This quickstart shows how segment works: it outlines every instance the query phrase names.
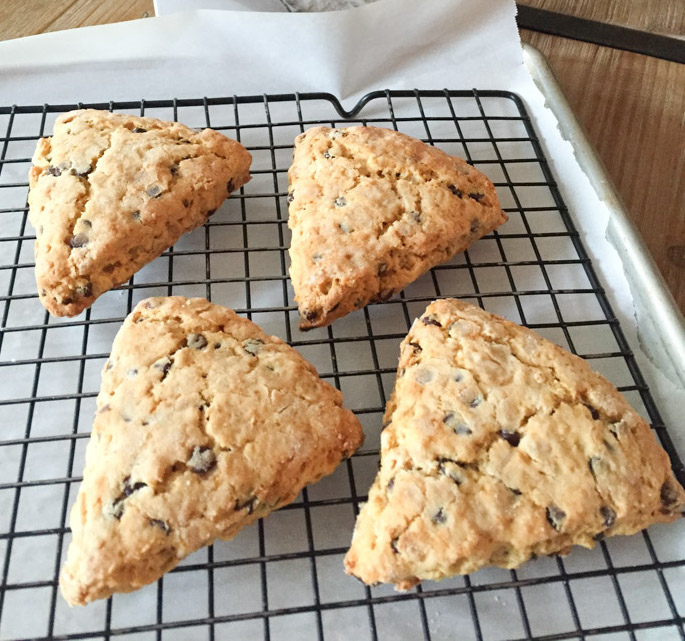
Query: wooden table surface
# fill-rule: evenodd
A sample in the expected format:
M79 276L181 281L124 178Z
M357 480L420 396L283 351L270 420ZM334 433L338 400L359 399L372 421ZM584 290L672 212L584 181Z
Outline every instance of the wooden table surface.
M547 58L578 119L601 157L626 207L663 275L681 310L685 310L685 138L685 65L631 52L534 32L521 30L522 40L536 46ZM0 5L0 40L56 30L142 18L154 14L152 0L128 0L124 2L105 2L94 0L1 0ZM518 3L654 33L684 37L685 11L682 0L524 0Z

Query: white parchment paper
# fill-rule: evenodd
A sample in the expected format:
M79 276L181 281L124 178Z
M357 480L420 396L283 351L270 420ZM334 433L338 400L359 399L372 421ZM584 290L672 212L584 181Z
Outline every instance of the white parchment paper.
M594 191L524 65L512 0L381 0L357 9L327 13L288 13L269 0L203 0L215 9L177 12L177 0L157 0L164 17L43 35L0 43L0 105L211 97L285 92L328 91L338 96L349 109L366 92L379 89L502 89L518 93L525 102L565 200L681 454L685 454L685 432L682 422L685 392L674 385L640 352L632 297L618 255L604 237L610 212ZM238 564L215 571L217 616L261 609L261 581L256 564ZM46 588L22 597L26 590L8 590L0 638L27 638L45 633L50 594ZM81 328L52 331L43 356L56 360L43 366L38 395L72 393L79 362L58 360L62 354L73 354ZM204 572L179 572L164 577L164 621L201 617L207 580ZM16 538L9 573L10 583L53 577L55 536ZM298 592L309 572L306 559L268 563L269 608L300 606L311 596ZM49 484L23 490L16 530L60 525L61 486ZM621 623L620 609L611 600L609 577L571 585L585 626ZM524 592L534 634L554 633L557 617L562 630L573 628L560 584L549 583L537 595ZM512 589L475 594L485 638L512 638L506 625L519 615ZM305 539L300 510L281 510L264 521L266 554L297 552ZM311 514L318 547L345 547L355 518L349 504L316 508ZM132 594L115 596L111 624L115 628L154 624L158 589L154 584ZM103 357L89 362L83 391L89 393L79 415L79 432L89 432L99 373L118 325L114 323L93 328L87 347ZM320 581L321 602L365 598L361 585L343 575L339 556L316 558ZM658 584L644 589L646 572L633 585L629 575L622 575L631 616L661 619L671 617ZM436 638L450 638L472 618L464 595L442 607L439 599L426 599L426 613ZM380 638L421 638L419 612L412 603L376 608L378 629L393 632ZM65 474L62 459L68 455L68 443L30 446L24 478L58 479ZM55 632L101 630L105 602L72 611L57 597ZM327 638L366 638L368 624L361 608L343 608L322 615ZM36 403L33 437L64 431L74 418L71 406L55 410L51 403ZM640 536L610 540L612 558L617 565L652 562ZM260 555L254 530L248 528L229 544L214 545L214 561ZM682 527L650 528L660 560L683 559ZM372 406L376 386L363 377L346 377L341 384L348 407ZM301 638L311 613L271 618L271 638ZM37 335L7 334L1 357L22 359L37 354ZM33 364L0 385L0 399L30 397ZM126 298L123 292L110 292L93 307L93 318L115 318L125 314ZM343 465L331 478L311 487L310 499L339 498L347 475ZM600 548L590 552L576 551L564 562L568 572L604 567ZM375 473L376 459L362 456L354 462L359 491L364 493ZM524 565L517 573L523 579L557 573L555 560L541 559ZM19 449L3 448L0 481L16 482ZM263 622L254 618L229 625L232 638L259 638ZM36 300L13 301L11 322L22 327L35 312ZM22 430L25 408L11 405L3 409L3 428ZM403 332L389 304L371 310L384 329ZM165 262L154 261L135 277L146 283L166 280ZM666 577L679 604L685 591L685 573L678 567ZM508 572L491 567L473 576L473 584L510 579ZM0 493L0 531L7 532L13 492ZM352 337L366 332L364 324L350 314L336 329ZM322 372L330 369L330 356L311 347L301 350ZM378 415L362 416L368 444L378 441ZM397 345L393 342L380 354L381 366L390 369L396 365ZM74 475L80 474L85 439L76 446ZM33 291L32 273L27 268L18 275L27 291ZM269 332L283 334L264 313L257 321ZM426 590L463 585L459 577L440 584L426 584ZM207 562L204 549L185 560L182 565ZM356 369L351 355L341 351L338 365ZM231 270L230 254L215 256L221 269ZM32 261L30 243L23 243L21 263ZM177 638L192 638L197 629L179 628ZM390 587L372 588L374 597L392 594ZM193 247L192 234L181 239L176 247ZM263 176L256 176L250 186L257 194ZM267 216L253 200L250 214ZM486 240L473 248L487 257ZM2 175L25 169L9 165ZM23 183L25 172L10 179ZM165 630L164 638L175 638L172 630ZM16 194L22 207L26 192ZM263 13L244 10L259 5Z

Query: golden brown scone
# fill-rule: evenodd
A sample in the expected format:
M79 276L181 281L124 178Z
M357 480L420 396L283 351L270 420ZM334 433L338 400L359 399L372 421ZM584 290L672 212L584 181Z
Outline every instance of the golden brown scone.
M432 303L403 340L395 390L386 410L381 441L381 467L358 518L345 563L347 572L370 584L383 581L405 590L424 580L469 573L491 564L513 569L534 556L568 552L573 544L591 548L600 537L634 533L653 523L676 520L685 506L685 492L674 477L668 457L645 422L607 380L591 370L587 363L525 328L458 300L439 300Z
M508 216L501 210L493 184L480 172L463 161L425 143L395 131L373 127L355 127L340 129L315 127L296 138L292 165L289 170L289 226L292 231L290 276L301 318L300 329L324 326L370 302L387 300L432 267L447 260L506 221Z
M70 520L73 537L60 578L62 594L71 605L78 605L119 592L132 591L157 579L192 552L218 538L231 539L245 526L294 500L303 486L331 473L343 458L351 455L363 441L361 426L353 413L343 408L341 393L319 378L315 369L291 347L230 310L199 299L174 297L143 300L125 321L115 339L110 357L104 369L91 438L87 449L84 477Z
M90 306L101 294L126 281L137 271L173 244L185 233L203 224L231 192L248 181L251 156L243 146L210 129L199 133L181 124L95 110L80 110L65 113L56 120L53 137L39 140L30 172L29 218L36 231L35 253L37 286L41 302L54 316L74 316Z

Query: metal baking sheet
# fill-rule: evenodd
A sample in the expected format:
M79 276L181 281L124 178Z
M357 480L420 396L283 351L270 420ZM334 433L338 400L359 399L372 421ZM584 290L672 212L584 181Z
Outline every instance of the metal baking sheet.
M518 96L504 91L380 91L369 94L352 111L345 111L332 95L306 94L99 104L101 108L177 120L194 127L210 126L240 140L254 155L253 180L227 201L208 222L136 274L128 284L102 296L91 309L73 319L51 319L37 298L33 276L33 231L27 221L27 173L37 137L50 134L56 115L78 105L0 107L0 472L0 639L478 639L682 639L685 604L685 521L654 527L640 534L601 541L594 550L576 549L570 556L538 559L514 571L491 568L397 594L389 586L366 587L343 573L342 564L359 507L376 472L382 412L392 390L400 343L411 323L435 297L458 296L525 325L591 361L651 423L678 467L682 470L660 415L557 188L530 118ZM339 387L365 428L366 445L330 477L304 490L296 502L241 532L236 539L198 551L153 586L73 610L58 595L57 576L69 542L68 515L78 488L102 367L122 319L142 297L168 294L200 296L233 308L295 347L316 366L322 377ZM392 300L360 310L327 327L302 334L297 329L297 311L288 277L287 174L295 135L318 123L331 125L370 124L395 128L465 158L493 179L509 222L445 264L430 271Z

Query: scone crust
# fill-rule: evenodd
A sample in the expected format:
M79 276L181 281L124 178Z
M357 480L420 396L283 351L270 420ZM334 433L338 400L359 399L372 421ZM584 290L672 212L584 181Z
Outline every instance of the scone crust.
M297 137L289 174L289 226L292 231L290 275L299 309L302 329L323 326L371 302L387 300L432 267L447 260L506 221L507 217L500 207L493 184L480 172L465 162L419 140L392 130L374 127L327 128L315 127Z
M203 224L231 192L248 181L251 156L243 146L210 129L198 132L181 124L96 110L78 110L63 114L56 120L53 137L39 139L29 176L29 218L36 231L35 255L37 287L41 302L54 316L74 316L90 306L98 296L128 280L136 271L159 255L185 233Z
M414 324L402 344L396 386L386 410L381 441L381 467L358 518L350 549L345 560L346 571L367 583L386 582L406 590L421 581L469 573L491 564L511 569L536 556L568 552L573 544L591 548L601 537L634 533L653 523L673 521L685 507L685 492L673 475L668 456L658 444L650 428L606 379L591 370L587 363L527 329L461 301L445 299L432 303Z
M87 449L84 476L70 519L73 538L60 578L61 592L70 604L78 605L119 592L134 590L157 579L187 555L218 538L231 539L245 526L294 500L303 486L331 473L344 457L350 456L363 441L361 426L353 413L343 408L341 392L319 378L315 369L291 347L230 310L203 300L174 297L143 300L125 321L114 342L111 355L105 366L92 433Z

